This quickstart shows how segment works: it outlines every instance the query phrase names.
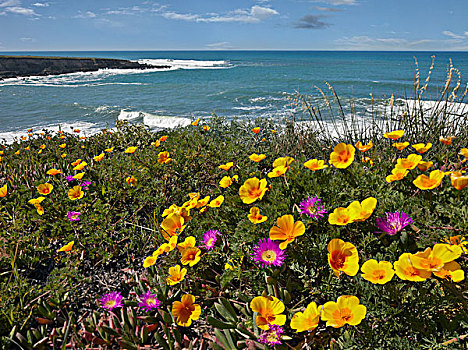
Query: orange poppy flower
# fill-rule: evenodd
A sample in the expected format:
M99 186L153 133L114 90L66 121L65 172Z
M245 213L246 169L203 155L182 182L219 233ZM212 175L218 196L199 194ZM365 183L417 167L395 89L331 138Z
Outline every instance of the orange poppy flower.
M164 135L162 136L161 136L159 140L162 142L166 141L168 137L168 135Z
M261 128L260 127L256 127L252 129L252 132L256 134L258 134L259 133Z
M409 147L409 142L405 142L401 143L394 143L391 145L401 151L402 150L406 148L408 145Z
M363 264L361 268L362 273L361 277L375 284L384 284L390 281L393 277L395 273L393 269L393 264L387 261L381 261L379 262L374 259L370 259Z
M292 329L295 329L297 334L299 332L310 331L314 329L318 326L320 319L321 311L321 307L317 307L316 302L311 302L307 307L304 312L298 312L293 315L290 325Z
M59 147L63 149L67 146L65 143L64 144L60 144Z
M412 145L412 146L418 153L422 154L428 151L432 146L432 144L431 143L423 144L425 143L420 143L418 144Z
M170 214L165 218L161 224L161 228L163 229L162 233L165 239L168 240L174 235L178 235L183 231L185 227L184 222L185 224L185 220L183 216L177 213L174 213Z
M353 202L347 207L352 214L350 215L354 218L353 221L356 222L360 222L364 221L370 217L374 211L376 207L377 203L377 199L373 197L368 197L370 198L364 199L360 204L358 200Z
M112 147L110 148L105 149L105 152L111 153L111 151L112 153L115 147Z
M462 172L453 172L450 177L452 186L456 189L459 190L461 190L465 188L468 184L468 175L464 176L460 173Z
M54 176L59 174L63 174L64 173L60 170L58 170L54 168L49 170L46 172L49 176L50 175Z
M198 118L190 124L193 126L198 126L199 122L200 119Z
M254 224L258 224L266 221L268 217L260 214L260 209L257 207L252 207L250 210L250 214L248 215L248 219Z
M68 198L71 200L76 200L80 199L84 196L84 192L82 191L81 186L77 185L78 186L75 186L68 191Z
M157 160L159 164L167 164L173 159L168 156L170 155L169 152L165 151L158 153L158 160Z
M374 146L373 145L371 139L367 145L363 145L361 141L358 141L355 145L355 146L358 150L362 152L365 152Z
M83 161L84 162L81 162L73 168L73 170L77 170L79 171L83 170L83 169L87 164L87 163Z
M288 167L283 166L280 166L276 167L270 172L266 175L270 178L278 177L284 175L288 169Z
M385 180L389 183L403 179L409 172L409 170L403 168L398 166L396 166L392 171L392 175L388 175Z
M181 269L181 265L176 265L174 266L169 268L169 276L165 282L169 285L174 285L182 281L187 273L187 269L185 268Z
M364 305L361 305L359 299L355 296L345 295L339 297L336 302L330 301L324 304L322 309L321 318L322 320L327 322L326 325L331 326L335 328L339 328L347 324L354 326L359 324L365 317L367 309Z
M419 269L413 266L411 262L410 258L412 254L408 253L404 253L400 256L398 261L394 262L394 267L396 274L399 278L403 280L407 280L416 282L423 281L431 277L431 272L423 269Z
M172 306L172 314L175 318L176 322L179 326L188 327L192 324L192 321L196 320L200 317L201 313L201 308L199 304L195 304L195 296L188 294L182 295L181 301L175 301Z
M285 157L281 157L276 159L273 163L273 168L277 168L278 167L283 166L287 168L294 162L294 158L287 156Z
M459 246L441 243L433 245L433 248L426 248L425 251L410 255L409 258L412 264L415 268L433 272L439 271L443 268L444 264L454 260L461 256L462 250Z
M228 163L220 165L219 167L218 165L218 168L223 170L227 171L234 165L233 162L228 162Z
M305 232L305 225L300 221L294 222L294 219L292 215L284 215L281 217L277 218L277 226L272 227L269 232L269 236L271 240L283 240L283 242L279 244L279 248L283 250L286 249L287 245L293 242L295 238L304 234Z
M259 155L255 153L253 153L253 154L249 156L249 158L250 160L255 162L259 162L267 157L266 156L265 154L261 154Z
M74 244L74 241L72 241L70 242L64 246L59 249L58 248L58 252L66 252L71 251Z
M450 261L452 262L445 263L443 267L438 271L433 272L434 275L440 278L449 280L452 282L459 282L463 280L464 278L464 271L462 270L460 265L455 261Z
M397 159L397 166L401 168L411 170L415 168L420 163L422 159L421 155L414 154L410 154L407 158L401 158Z
M304 163L304 167L308 168L309 170L316 171L329 167L326 165L324 160L311 159Z
M71 163L71 165L76 166L82 161L81 159L77 159L77 160Z
M445 138L441 136L440 135L439 140L440 142L448 146L452 144L452 143L454 136L450 136Z
M332 211L334 212L329 214L328 221L330 224L344 226L350 223L354 222L357 213L352 212L349 208L339 207Z
M5 197L7 195L8 189L7 184L6 184L0 188L0 197Z
M224 201L224 197L225 196L221 195L211 201L208 205L208 207L215 208L220 207L221 205Z
M104 157L104 155L106 154L102 153L97 156L93 157L93 160L97 162L101 161Z
M132 147L129 147L123 152L129 154L133 154L137 149L139 147L130 146Z
M433 166L435 164L431 161L427 161L429 162L424 161L420 161L417 166L419 170L423 172L427 170Z
M132 175L132 176L126 178L126 180L127 184L133 187L134 185L135 187L137 183L137 179Z
M204 131L209 131L210 129L211 128L207 125L204 125L203 128Z
M251 302L250 307L253 312L257 312L256 323L259 328L263 330L268 330L270 327L270 325L276 325L281 326L286 323L286 315L281 313L284 312L285 308L284 304L277 298L272 296L262 297L264 296L255 297Z

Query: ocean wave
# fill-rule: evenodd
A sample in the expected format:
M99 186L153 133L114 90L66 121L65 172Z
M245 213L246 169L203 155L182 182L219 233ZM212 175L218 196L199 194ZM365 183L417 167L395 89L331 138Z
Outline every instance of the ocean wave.
M187 69L223 69L227 68L232 67L228 61L222 60L213 61L191 60L167 59L141 59L136 61L139 63L151 65L162 66L171 66L170 70Z
M262 110L267 109L272 107L270 106L243 106L239 107L232 107L232 109L239 110L247 111L258 110Z
M122 109L119 114L118 117L119 120L134 120L140 118L140 117L142 114L142 112L138 111L127 111L123 109Z
M165 116L159 115L144 112L140 112L143 116L143 123L148 126L159 129L169 128L173 128L181 126L182 127L190 125L191 121L190 119L182 117Z

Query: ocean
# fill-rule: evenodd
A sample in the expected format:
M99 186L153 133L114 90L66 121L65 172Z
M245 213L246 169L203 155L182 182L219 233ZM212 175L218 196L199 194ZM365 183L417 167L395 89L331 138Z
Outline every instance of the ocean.
M168 128L180 125L187 125L195 118L209 118L215 114L222 117L248 119L265 118L280 119L294 115L297 121L303 117L300 109L290 104L296 93L320 97L319 88L326 94L330 93L327 82L335 89L344 106L355 106L354 112L365 118L372 104L384 104L393 93L396 101L406 101L414 96L415 58L418 62L422 86L431 65L431 56L435 55L435 64L425 98L434 100L444 84L451 59L462 75L461 83L463 89L467 80L463 73L468 75L468 52L360 52L338 51L110 51L92 52L3 52L4 55L22 55L117 58L135 60L148 63L170 65L172 69L158 70L102 70L97 72L77 73L54 76L19 78L0 81L0 139L10 142L16 137L26 134L28 127L38 131L44 128L69 131L73 128L78 128L88 135L97 132L102 128L112 128L117 119L126 119L132 122L141 122L153 128Z

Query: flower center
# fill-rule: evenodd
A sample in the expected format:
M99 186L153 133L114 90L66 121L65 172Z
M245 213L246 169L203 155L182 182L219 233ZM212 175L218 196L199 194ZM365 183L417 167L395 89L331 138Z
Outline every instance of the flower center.
M149 306L153 306L157 303L156 302L155 298L148 298L146 301L147 305Z
M214 240L215 239L211 238L207 241L206 245L210 247L214 244Z
M385 276L385 270L375 270L373 273L373 277L378 280L382 280Z
M353 318L353 316L351 310L348 308L344 308L340 310L341 317L343 321L348 322Z
M334 251L332 254L331 264L334 269L337 270L341 270L343 267L346 260L346 256L343 252L339 251Z
M262 252L262 256L261 254L262 260L263 260L270 263L275 261L277 257L277 255L275 251L271 250L264 250L266 251Z
M105 305L108 307L114 307L116 305L116 301L114 300L110 300L106 301Z

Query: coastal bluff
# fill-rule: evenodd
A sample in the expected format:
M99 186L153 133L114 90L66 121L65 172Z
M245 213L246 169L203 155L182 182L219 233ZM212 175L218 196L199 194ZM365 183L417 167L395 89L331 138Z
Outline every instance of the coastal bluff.
M60 57L17 56L0 56L0 80L8 78L35 76L55 75L79 72L86 72L97 71L100 69L160 69L170 68L170 66L161 65L155 66L122 59L90 58Z

